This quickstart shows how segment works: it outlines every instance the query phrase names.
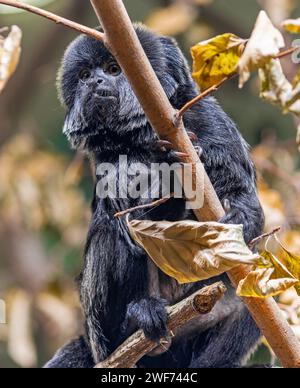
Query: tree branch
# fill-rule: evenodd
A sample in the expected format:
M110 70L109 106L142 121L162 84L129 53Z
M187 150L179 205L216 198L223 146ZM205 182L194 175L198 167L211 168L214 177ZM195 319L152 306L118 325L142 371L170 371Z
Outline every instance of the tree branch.
M217 301L221 299L226 291L226 287L221 281L212 285L203 288L192 295L173 306L168 309L168 329L172 335L176 335L176 331L185 325L194 318L200 315L207 314L213 309ZM97 368L133 368L141 358L156 348L157 344L146 338L142 330L139 330L130 337L113 353L105 360L94 367Z
M90 0L105 32L105 43L123 69L137 96L152 126L160 137L169 141L173 144L174 149L189 155L185 162L190 163L194 166L192 187L197 187L200 193L204 188L204 203L202 208L194 211L197 218L201 221L217 220L223 217L225 213L223 208L197 154L184 128L182 120L176 120L176 112L171 105L156 75L147 58L137 37L129 17L121 0ZM285 367L300 367L300 343L285 319L275 301L271 298L267 300L252 298L242 298L277 356ZM227 273L236 288L240 280L246 277L250 269L249 267L241 266Z
M59 16L55 14L40 8L24 3L14 0L1 0L0 3L9 6L24 10L35 14L43 17L56 23L72 29L80 33L86 34L95 38L99 40L103 40L103 33L96 30Z

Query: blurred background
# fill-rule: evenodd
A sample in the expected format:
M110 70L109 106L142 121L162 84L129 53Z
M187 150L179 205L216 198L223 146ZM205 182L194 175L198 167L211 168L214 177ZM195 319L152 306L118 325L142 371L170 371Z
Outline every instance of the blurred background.
M76 35L71 31L33 15L0 6L0 27L18 25L23 31L21 63L0 97L0 298L6 302L6 324L0 324L0 367L34 367L43 365L58 347L80 332L82 324L75 279L80 270L85 239L89 222L93 183L90 166L83 156L71 151L62 132L64 113L57 99L55 82L60 60L67 45ZM258 168L260 196L266 213L268 231L280 224L283 229L281 239L295 253L300 253L300 172L299 155L295 141L297 122L291 115L285 116L276 108L258 98L258 82L255 75L242 91L238 90L236 79L229 82L216 94L225 111L237 122L243 135L253 148L253 157ZM277 26L286 18L300 16L300 2L296 0L125 0L125 4L133 20L142 21L161 33L175 36L190 62L190 46L224 32L232 32L244 38L249 37L259 10L265 8ZM44 7L63 16L86 25L95 26L97 21L88 1L79 0L33 0L28 3ZM281 296L279 303L300 339L300 302L292 289ZM255 363L269 361L273 357L264 341L250 361ZM298 69L289 58L283 60L285 71L290 80ZM290 35L285 37L289 45L292 41Z

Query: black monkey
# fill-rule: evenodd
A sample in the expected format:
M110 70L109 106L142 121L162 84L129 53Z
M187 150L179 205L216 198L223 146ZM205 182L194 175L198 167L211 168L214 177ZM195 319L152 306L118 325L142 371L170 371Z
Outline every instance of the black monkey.
M149 338L156 340L166 335L166 305L175 303L201 287L216 281L215 279L190 285L181 285L160 271L156 270L143 250L134 243L128 234L124 221L113 218L116 212L152 200L115 198L100 198L95 194L92 207L93 214L86 246L84 264L80 279L80 295L86 322L86 335L72 342L57 352L45 367L93 367L95 363L104 359L136 329L141 327ZM178 159L173 150L157 148L158 140L119 65L102 43L86 36L80 36L70 45L65 54L59 76L59 87L61 99L67 110L64 131L74 148L85 150L97 166L103 162L119 167L119 155L127 155L128 165L139 162L149 167L151 163L172 163ZM227 223L244 224L244 239L248 242L262 232L264 217L257 197L255 169L248 153L248 147L233 123L219 106L213 98L209 97L196 104L184 117L185 129L194 133L194 144L202 149L202 158L207 172L221 201L226 201L227 212L222 222ZM174 339L168 352L151 357L147 356L140 361L139 366L157 367L237 367L241 365L255 346L261 333L231 286L225 274L220 279L226 282L228 292L211 313L193 321ZM141 26L135 26L137 35L172 105L178 109L197 95L197 88L191 77L185 58L172 38L158 36ZM169 220L194 219L192 212L186 210L184 199L174 199L146 213L136 212L133 216L156 220ZM117 183L120 189L125 183L119 177Z

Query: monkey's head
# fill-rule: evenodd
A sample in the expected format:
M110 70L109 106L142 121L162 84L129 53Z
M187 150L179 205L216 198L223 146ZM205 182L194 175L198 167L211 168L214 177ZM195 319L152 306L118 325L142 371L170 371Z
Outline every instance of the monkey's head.
M105 47L103 43L87 36L81 35L70 44L64 55L58 77L58 86L60 98L67 110L64 131L74 148L83 148L91 151L101 147L101 143L105 137L113 137L117 138L126 137L129 131L136 131L148 124L143 111L130 85L116 60ZM173 39L159 36L137 24L135 28L139 39L169 99L176 105L176 101L184 95L184 90L193 89L193 85L185 59Z

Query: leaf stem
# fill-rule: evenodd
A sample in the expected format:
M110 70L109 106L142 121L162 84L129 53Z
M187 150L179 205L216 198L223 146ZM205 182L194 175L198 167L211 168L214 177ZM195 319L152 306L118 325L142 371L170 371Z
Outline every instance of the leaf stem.
M166 202L170 199L174 197L174 194L171 194L166 196L148 204L136 206L137 207L130 208L120 212L116 213L115 213L114 217L119 218L120 218L128 214L133 212L133 211L146 209L153 208L162 204Z

